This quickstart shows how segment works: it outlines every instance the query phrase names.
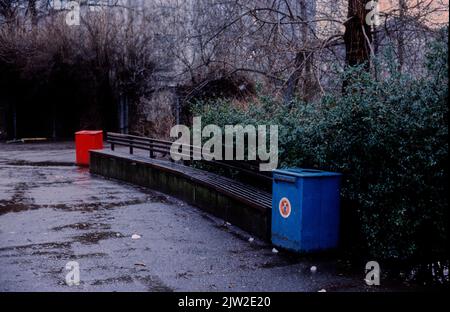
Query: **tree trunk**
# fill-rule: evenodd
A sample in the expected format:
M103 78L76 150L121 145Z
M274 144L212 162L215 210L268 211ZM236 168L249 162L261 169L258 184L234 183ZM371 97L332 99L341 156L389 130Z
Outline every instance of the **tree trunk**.
M307 51L311 37L311 28L314 29L313 21L315 18L315 9L316 4L315 1L307 0L299 0L299 6L300 10L299 15L303 23L300 24L300 31L303 48L302 51L297 52L294 64L295 68L293 74L289 77L284 95L284 103L289 104L295 96L301 78L303 82L301 92L304 100L308 101L314 93L313 89L315 88L314 82L313 63L314 58L313 56L313 52Z
M36 4L37 0L29 0L28 3L28 14L29 14L31 18L32 25L34 28L37 24L37 9Z
M295 69L293 73L289 78L287 82L287 86L285 91L284 94L284 103L288 105L290 104L294 97L300 78L301 78L302 70L304 66L305 57L305 53L301 51L296 54L295 64L294 62Z
M407 9L407 7L406 0L399 0L399 18L398 33L398 69L400 72L402 71L404 66L405 50L405 36L404 32L405 24L405 16Z
M314 53L311 51L307 52L304 52L304 57L303 55L305 65L303 71L303 99L306 101L310 101L316 93L315 90L317 87L314 81ZM310 47L311 36L311 28L315 30L315 26L313 21L315 18L315 1L308 0L301 0L300 4L301 10L301 16L304 21L308 21L308 23L304 23L301 30L303 39L307 47Z
M349 67L353 67L363 65L366 71L370 71L370 46L372 42L371 26L366 23L366 18L368 11L366 9L366 4L371 0L348 0L348 18L345 24L346 29L345 31L344 38L346 49L346 65ZM352 85L352 77L348 77L343 83L343 92L348 92L348 88Z
M368 12L365 7L369 0L348 0L348 19L345 25L346 28L344 38L346 49L346 62L348 66L357 66L365 63L369 70L370 45L372 38L370 26L366 22L366 16Z

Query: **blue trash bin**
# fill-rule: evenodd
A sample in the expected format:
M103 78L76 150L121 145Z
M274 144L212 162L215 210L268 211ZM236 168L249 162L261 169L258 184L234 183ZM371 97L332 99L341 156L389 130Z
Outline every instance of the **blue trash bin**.
M300 253L333 249L338 246L339 236L340 210L340 192L341 174L315 170L299 169L274 170L273 177L272 230L272 243L277 246Z

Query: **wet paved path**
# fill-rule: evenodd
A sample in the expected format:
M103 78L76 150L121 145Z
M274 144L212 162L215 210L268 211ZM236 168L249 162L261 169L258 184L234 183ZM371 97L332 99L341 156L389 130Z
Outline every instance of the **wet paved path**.
M260 241L249 242L250 235L177 200L157 192L91 176L87 170L73 166L73 146L69 143L60 144L20 145L15 146L0 144L0 291L317 291L324 288L330 291L366 291L362 272L357 274L344 271L336 261L330 260L293 257L282 253L277 255L272 253L272 246ZM79 286L70 287L65 284L65 264L70 261L77 261L80 265L81 282ZM318 265L318 273L312 274L310 270L311 265ZM134 240L130 237L138 233L142 239Z

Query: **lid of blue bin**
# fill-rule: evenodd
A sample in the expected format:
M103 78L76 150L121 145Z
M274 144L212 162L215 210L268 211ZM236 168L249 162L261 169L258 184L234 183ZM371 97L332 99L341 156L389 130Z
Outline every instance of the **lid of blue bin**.
M339 176L343 175L339 173L327 172L318 170L308 169L293 168L291 169L282 169L273 171L274 174L278 174L287 175L291 176L304 178L307 177L328 177Z

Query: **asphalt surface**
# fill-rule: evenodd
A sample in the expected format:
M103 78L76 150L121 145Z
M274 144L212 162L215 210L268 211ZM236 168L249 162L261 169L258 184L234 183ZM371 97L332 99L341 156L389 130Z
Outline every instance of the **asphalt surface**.
M279 292L302 291L373 291L364 284L364 271L349 270L346 264L331 257L295 256L282 251L278 254L272 253L273 246L257 239L250 243L251 235L178 200L158 192L90 175L88 170L74 166L74 143L5 145L0 143L0 291L275 291ZM71 261L78 261L80 270L80 286L70 286L66 285L66 264ZM311 266L317 266L317 272L311 272ZM132 239L132 235L139 235L140 239Z

